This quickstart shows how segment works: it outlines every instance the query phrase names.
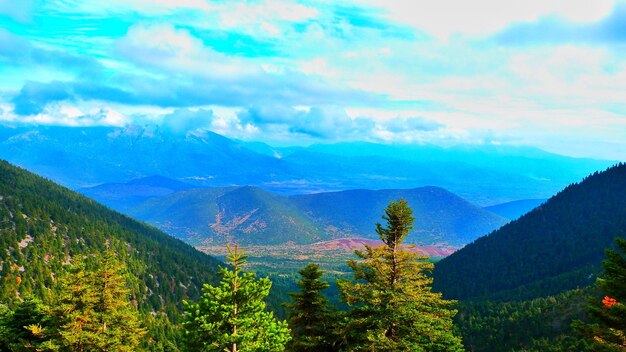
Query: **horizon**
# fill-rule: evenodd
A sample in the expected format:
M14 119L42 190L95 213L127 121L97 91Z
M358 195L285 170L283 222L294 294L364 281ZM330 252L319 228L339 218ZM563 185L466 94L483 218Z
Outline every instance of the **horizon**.
M21 129L33 129L38 130L42 128L74 128L78 129L85 128L104 128L117 129L154 127L163 128L163 132L166 132L173 136L182 136L195 135L199 136L207 132L214 134L240 144L253 152L263 154L253 148L253 145L262 145L274 149L278 152L288 150L292 148L300 148L304 149L321 146L360 145L358 144L381 146L396 147L429 148L437 149L445 151L455 150L468 151L490 148L498 149L501 151L511 151L516 150L520 151L545 153L555 156L586 160L608 161L618 163L626 162L626 155L624 159L614 159L565 153L557 151L552 151L538 146L495 143L472 143L460 141L456 142L438 143L427 141L418 142L394 141L373 141L365 140L343 141L296 141L280 142L272 141L266 142L262 140L245 140L230 137L208 129L204 128L186 131L184 133L174 132L157 123L153 123L141 125L137 124L131 124L123 126L94 125L82 126L53 125L26 123L7 123L0 120L0 128ZM274 155L274 157L280 159L283 155Z

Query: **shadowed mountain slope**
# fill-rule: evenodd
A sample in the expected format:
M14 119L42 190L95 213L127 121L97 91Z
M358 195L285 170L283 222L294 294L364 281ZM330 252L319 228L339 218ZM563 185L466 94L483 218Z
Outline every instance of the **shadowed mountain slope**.
M626 164L620 164L600 173L595 173L579 183L570 185L536 209L490 234L477 240L438 263L434 271L435 287L448 297L458 299L483 298L523 299L550 295L574 288L592 284L600 270L605 248L613 247L615 237L626 237Z

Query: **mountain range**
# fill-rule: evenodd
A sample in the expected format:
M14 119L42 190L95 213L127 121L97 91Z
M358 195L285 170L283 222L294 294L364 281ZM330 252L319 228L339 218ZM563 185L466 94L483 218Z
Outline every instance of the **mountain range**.
M252 245L305 244L342 238L361 237L367 239L377 239L374 229L376 222L380 222L383 210L390 201L404 197L413 208L416 220L414 229L408 240L415 244L459 247L505 224L508 220L470 203L446 190L436 187L425 187L401 190L355 190L288 196L276 194L254 186L206 188L188 188L175 181L159 177L160 182L147 185L153 178L134 180L125 184L107 184L80 190L85 194L118 210L154 225L174 236L195 245L209 246L235 242ZM136 202L139 196L146 198L143 202ZM177 187L167 188L167 184L172 184Z
M0 157L73 189L88 187L105 183L125 183L131 180L157 174L201 187L221 187L250 185L287 195L355 189L403 189L430 186L445 188L479 206L487 206L513 200L547 198L566 186L592 172L605 168L613 163L609 161L571 158L525 147L511 147L490 145L438 147L426 145L381 144L356 142L279 148L260 143L240 142L206 131L177 134L156 125L118 127L66 127L42 126L0 127Z

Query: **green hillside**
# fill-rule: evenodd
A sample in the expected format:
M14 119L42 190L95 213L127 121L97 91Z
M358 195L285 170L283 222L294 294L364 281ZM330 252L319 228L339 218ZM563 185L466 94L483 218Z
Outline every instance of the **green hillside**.
M103 251L108 246L116 249L133 275L139 279L132 288L141 312L165 312L172 318L177 318L181 305L181 300L186 297L196 298L203 283L216 281L218 262L188 245L157 230L106 208L83 196L73 192L6 162L0 160L0 255L1 269L0 302L11 305L19 298L31 295L45 299L55 285L55 274L63 270L65 265L71 262L73 256Z
M261 244L268 245L292 242L298 244L315 242L322 239L322 232L286 198L255 187L231 187L229 188L197 189L186 190L146 201L130 211L130 215L154 224L165 231L194 245L219 245L231 242L235 242L246 245L251 244Z
M626 164L619 164L600 173L595 173L579 183L569 186L536 209L487 236L479 239L438 263L434 272L436 289L442 291L447 298L468 299L487 298L503 300L526 299L556 294L567 290L592 284L600 270L605 248L613 247L615 237L626 237Z
M308 244L323 240L352 237L374 238L375 223L380 221L380 213L391 200L405 198L416 212L415 228L407 240L411 244L461 246L505 224L507 220L472 204L445 190L437 187L429 187L401 190L358 190L322 193L285 197L254 187L240 187L201 189L190 189L151 199L131 208L128 213L134 217L151 223L168 233L195 245L210 246L233 242L249 245Z

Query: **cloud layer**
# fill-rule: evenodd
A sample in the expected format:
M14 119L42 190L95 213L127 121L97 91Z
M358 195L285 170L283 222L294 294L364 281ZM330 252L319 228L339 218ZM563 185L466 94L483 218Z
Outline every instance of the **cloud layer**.
M176 134L206 128L235 138L289 144L352 140L431 143L502 143L531 145L566 154L626 160L626 24L626 2L609 0L564 2L547 0L516 3L484 0L467 3L449 0L439 2L362 0L340 3L270 0L221 2L205 0L151 1L144 0L78 1L73 0L16 2L0 0L0 118L7 123L121 126L134 123L157 122Z

